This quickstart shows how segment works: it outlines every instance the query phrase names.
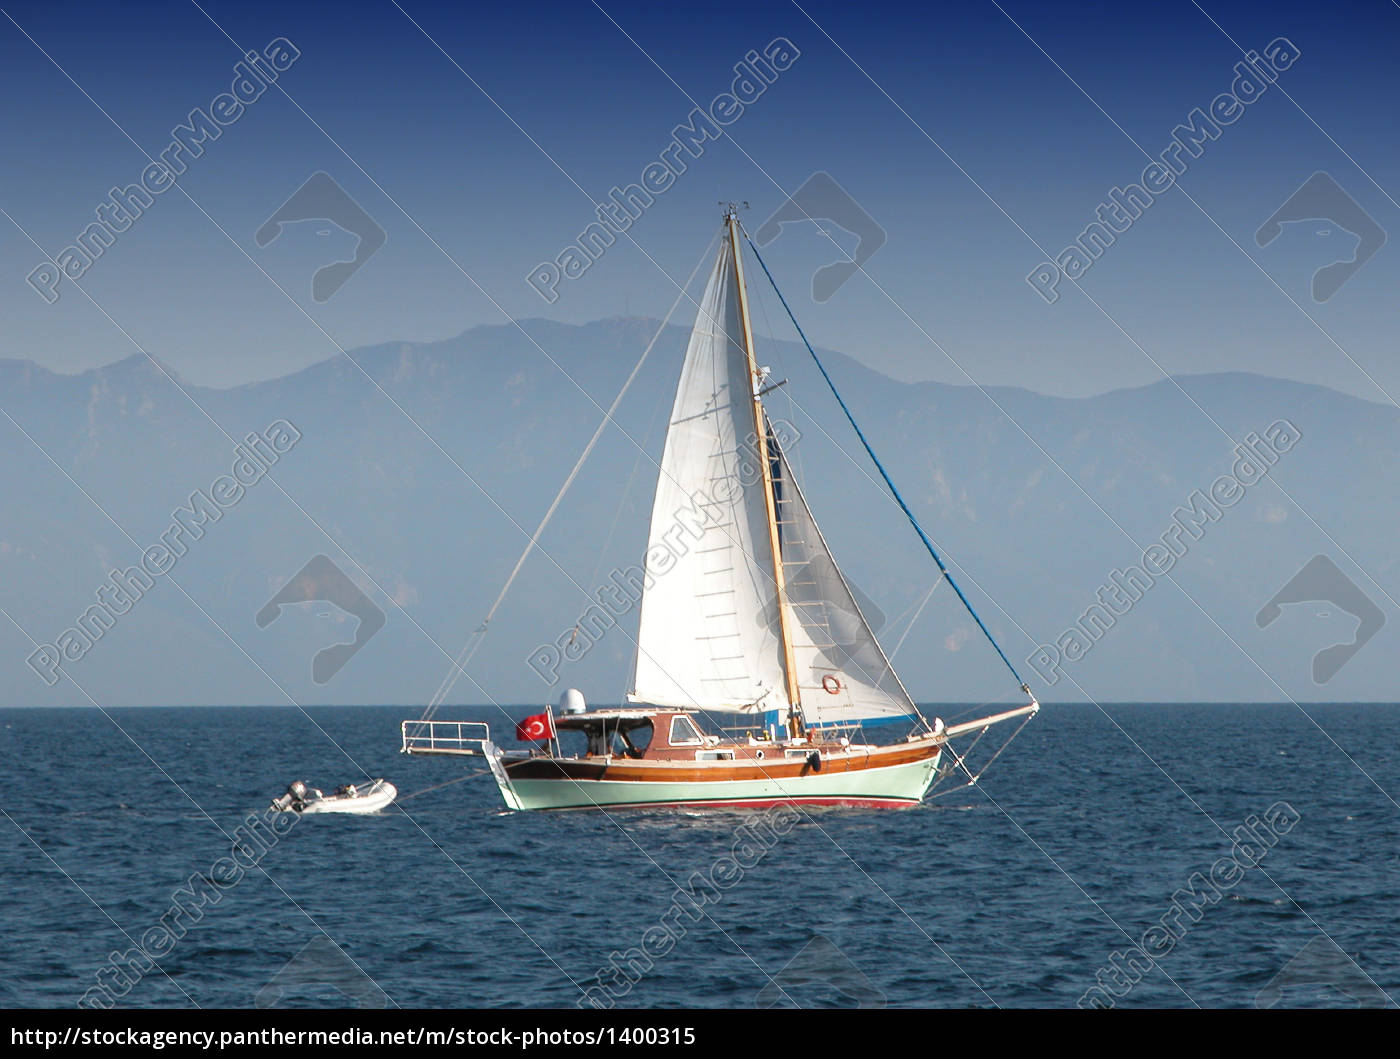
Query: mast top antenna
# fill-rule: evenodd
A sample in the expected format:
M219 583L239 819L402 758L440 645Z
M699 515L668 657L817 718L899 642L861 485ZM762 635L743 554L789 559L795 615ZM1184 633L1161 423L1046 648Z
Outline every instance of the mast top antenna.
M737 217L739 210L750 208L748 201L738 202L731 201L729 202L720 201L718 204L723 208L723 216L727 219L730 217Z

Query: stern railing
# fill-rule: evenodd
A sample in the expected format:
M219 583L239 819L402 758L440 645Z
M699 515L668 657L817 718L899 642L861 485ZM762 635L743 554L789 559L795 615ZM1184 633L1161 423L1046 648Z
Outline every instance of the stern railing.
M401 722L402 752L413 754L441 754L482 755L490 743L489 725L483 722L440 721L435 720L406 720Z

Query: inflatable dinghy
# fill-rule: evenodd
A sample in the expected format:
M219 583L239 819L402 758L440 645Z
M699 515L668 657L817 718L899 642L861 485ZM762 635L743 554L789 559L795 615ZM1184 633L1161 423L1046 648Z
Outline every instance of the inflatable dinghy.
M299 780L292 783L286 793L272 802L271 808L278 811L306 814L338 813L361 814L375 813L393 803L398 793L394 785L380 777L367 784L348 784L327 795Z

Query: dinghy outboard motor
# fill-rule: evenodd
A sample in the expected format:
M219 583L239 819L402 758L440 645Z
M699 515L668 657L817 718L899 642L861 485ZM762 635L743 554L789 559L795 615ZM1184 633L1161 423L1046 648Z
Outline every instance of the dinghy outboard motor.
M300 813L310 797L310 791L304 781L296 780L289 785L286 793L273 801L272 808L281 811L293 810Z

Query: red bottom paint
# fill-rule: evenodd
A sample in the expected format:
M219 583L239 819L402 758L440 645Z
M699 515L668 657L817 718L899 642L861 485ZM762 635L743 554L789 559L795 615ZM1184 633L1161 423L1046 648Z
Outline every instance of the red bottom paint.
M794 805L878 809L911 809L922 803L913 800L863 797L812 796L791 798L647 802L590 806L558 807L554 810L629 809L761 809L784 805Z

